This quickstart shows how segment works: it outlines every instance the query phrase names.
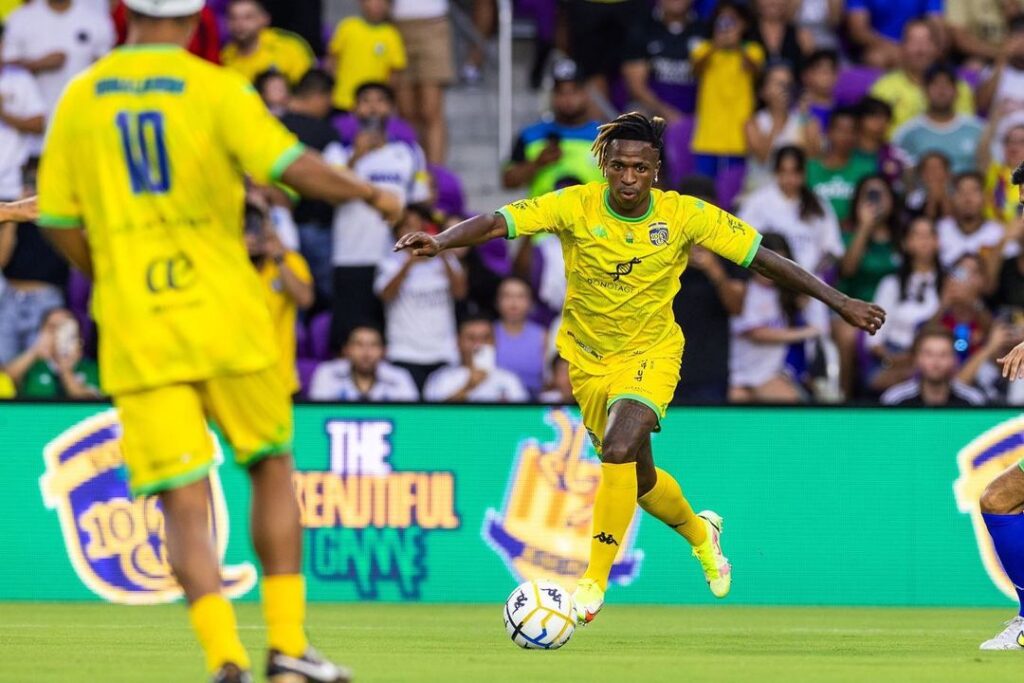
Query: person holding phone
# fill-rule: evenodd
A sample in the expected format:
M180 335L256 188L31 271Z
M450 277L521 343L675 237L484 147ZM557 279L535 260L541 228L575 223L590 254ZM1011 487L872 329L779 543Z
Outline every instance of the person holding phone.
M57 307L44 314L38 333L32 345L2 369L18 387L18 396L24 398L62 398L79 399L100 397L98 366L94 360L84 357L83 346L78 323L70 311L62 307Z
M469 316L459 325L458 346L461 364L444 367L430 375L423 390L423 396L426 401L454 403L469 402L526 402L530 396L516 375L498 367L493 324L490 319L482 316Z

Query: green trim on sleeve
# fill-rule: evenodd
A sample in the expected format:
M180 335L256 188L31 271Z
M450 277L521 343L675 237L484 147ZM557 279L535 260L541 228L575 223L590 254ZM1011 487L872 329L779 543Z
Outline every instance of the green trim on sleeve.
M269 175L270 180L276 182L280 180L285 170L301 156L305 151L305 146L300 143L296 143L283 152L277 159L272 166Z
M502 207L494 213L501 215L505 220L508 233L506 239L512 240L518 236L518 232L515 221L511 213L508 209L508 207Z
M172 477L167 478L141 486L131 487L132 496L139 496L150 495L164 491L183 487L207 477L213 464L212 460L202 464L194 470Z
M607 403L607 412L611 410L613 404L621 400L631 400L642 404L648 407L654 412L658 419L658 427L657 431L660 431L660 425L661 421L664 416L664 410L658 406L650 398L635 394L626 393L616 395L610 398Z
M244 457L236 457L236 461L240 466L249 467L269 457L286 455L292 451L292 441L287 441L278 443L270 443L249 453Z
M38 226L54 229L73 229L82 227L82 222L79 217L65 216L44 213L39 216L36 222Z
M743 260L739 265L745 268L749 267L758 252L762 239L762 235L756 232L756 236L747 254Z

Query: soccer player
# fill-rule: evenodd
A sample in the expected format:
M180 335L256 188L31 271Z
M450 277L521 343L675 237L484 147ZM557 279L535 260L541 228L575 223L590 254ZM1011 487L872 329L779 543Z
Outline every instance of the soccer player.
M1020 602L1019 614L1007 623L1003 631L980 645L981 650L1024 650L1024 513L1024 460L1005 471L989 484L983 492L979 502L984 521L992 539L995 551L1005 572L1015 588ZM1024 341L997 361L1002 364L1002 376L1010 381L1024 380ZM1020 163L1012 174L1012 183L1024 191L1024 163ZM1024 200L1018 205L1018 221L1024 210Z
M308 644L304 630L305 586L301 571L301 526L292 484L292 414L289 393L276 366L276 338L257 274L251 265L242 238L243 172L260 184L279 181L307 196L335 203L359 197L394 219L400 210L398 199L345 171L333 169L301 145L264 107L251 85L240 75L192 56L184 48L197 24L204 0L128 0L129 43L101 59L68 85L51 120L39 174L39 223L63 254L94 281L93 312L100 330L100 383L119 411L130 488L134 495L158 495L163 510L168 561L186 596L192 621L214 682L251 682L250 660L240 641L232 606L222 595L218 559L209 531L208 505L213 446L206 419L216 422L232 446L236 461L248 470L252 487L251 534L262 569L261 595L270 648L266 666L267 680L297 682L348 682L350 673L319 656Z
M466 220L433 237L422 232L405 235L394 249L411 249L416 256L434 256L446 249L478 244L497 237L513 238L547 231L561 237L568 284L557 348L570 365L570 379L588 431L602 460L601 478L594 503L590 562L573 595L580 625L590 622L602 607L610 570L637 505L675 530L691 545L713 594L722 598L730 591L731 569L721 547L722 518L709 510L696 515L672 475L654 465L650 435L658 430L677 384L684 339L671 309L692 246L701 246L786 286L823 301L852 324L873 334L884 321L884 312L876 306L844 296L788 260L760 247L760 235L748 224L697 198L651 189L659 174L664 121L630 112L601 127L593 148L606 180L569 188L507 205L495 213Z

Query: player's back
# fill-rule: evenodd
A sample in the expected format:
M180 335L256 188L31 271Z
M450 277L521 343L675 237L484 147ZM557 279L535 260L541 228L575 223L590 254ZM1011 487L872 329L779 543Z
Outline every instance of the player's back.
M276 356L267 308L241 238L244 195L243 170L262 183L274 178L302 151L291 135L269 114L249 84L235 74L168 45L119 48L68 84L51 125L39 175L41 223L54 228L84 225L92 254L95 282L93 309L101 331L100 363L104 390L114 393L261 369L272 364Z

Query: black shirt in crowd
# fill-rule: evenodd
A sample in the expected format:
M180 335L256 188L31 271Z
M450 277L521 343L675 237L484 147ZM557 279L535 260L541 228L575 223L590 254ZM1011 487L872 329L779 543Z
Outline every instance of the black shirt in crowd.
M53 248L41 233L39 228L34 223L22 223L17 225L16 243L9 262L2 270L4 277L10 280L36 281L49 283L59 288L64 288L68 282L69 272L67 263Z
M306 146L322 153L331 143L341 144L337 131L328 121L289 111L281 117L281 122ZM331 228L333 220L334 207L324 201L310 200L301 200L294 210L294 219L297 225L313 224L326 228Z

